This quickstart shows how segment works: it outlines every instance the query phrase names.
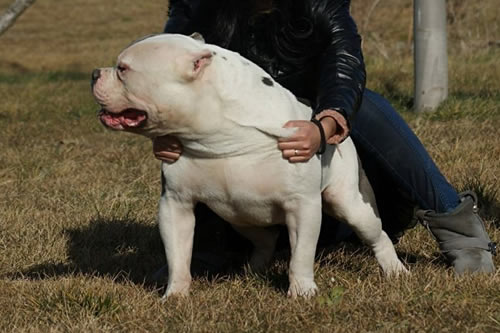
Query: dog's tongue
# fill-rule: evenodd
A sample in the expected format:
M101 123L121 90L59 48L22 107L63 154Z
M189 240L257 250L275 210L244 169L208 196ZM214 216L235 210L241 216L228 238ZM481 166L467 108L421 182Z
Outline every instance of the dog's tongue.
M137 110L133 109L128 109L124 111L116 114L104 111L101 111L100 116L101 121L106 125L111 128L120 130L126 128L132 128L140 126L146 118L146 114L142 111Z

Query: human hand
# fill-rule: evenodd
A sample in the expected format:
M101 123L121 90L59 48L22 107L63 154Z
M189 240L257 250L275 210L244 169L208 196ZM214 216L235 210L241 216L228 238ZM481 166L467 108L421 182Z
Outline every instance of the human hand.
M166 136L157 137L153 139L153 152L156 158L166 163L171 164L177 161L182 153L183 149L181 142L177 138L168 135Z
M300 120L296 120L294 121L289 121L283 126L286 128L296 127L297 129L292 136L285 138L280 138L278 141L278 147L282 152L282 156L291 163L306 162L317 152L321 144L321 136L318 127L310 121ZM336 133L336 122L333 118L326 117L321 120L321 123L324 129L326 138L330 137L332 133Z

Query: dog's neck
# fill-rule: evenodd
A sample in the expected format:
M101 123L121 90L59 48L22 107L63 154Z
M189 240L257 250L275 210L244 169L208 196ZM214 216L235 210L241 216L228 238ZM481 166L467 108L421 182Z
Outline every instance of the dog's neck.
M296 101L295 97L271 79L268 74L237 54L211 45L216 55L204 75L199 84L211 91L212 95L207 99L207 89L201 97L186 99L186 110L204 110L189 120L190 124L187 128L176 127L176 133L171 133L179 138L183 144L185 153L194 156L202 158L214 158L236 156L262 152L279 153L277 146L277 138L291 135L295 129L286 129L281 127L290 119L309 119L311 110ZM219 71L220 66L232 68L230 70ZM283 109L276 110L276 105ZM239 92L233 89L239 87ZM260 101L257 105L255 99Z
M198 134L200 133L183 134L178 136L183 146L183 155L198 158L225 158L246 155L250 155L255 153L262 154L268 153L273 154L278 152L277 141L275 137L256 128L246 127L237 125L233 126L218 128L216 132Z

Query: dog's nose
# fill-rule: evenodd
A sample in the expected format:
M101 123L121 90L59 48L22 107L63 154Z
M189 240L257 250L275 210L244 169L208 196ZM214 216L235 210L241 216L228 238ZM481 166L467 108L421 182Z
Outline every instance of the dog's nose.
M95 69L92 73L92 85L94 85L96 81L100 78L101 74L101 70L99 69Z

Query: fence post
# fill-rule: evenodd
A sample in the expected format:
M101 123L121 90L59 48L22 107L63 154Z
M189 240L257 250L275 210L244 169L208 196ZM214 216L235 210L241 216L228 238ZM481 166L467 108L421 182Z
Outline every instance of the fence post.
M414 0L414 96L415 98L414 107L417 112L433 110L443 101L448 97L448 68L447 49L446 20L446 0Z

